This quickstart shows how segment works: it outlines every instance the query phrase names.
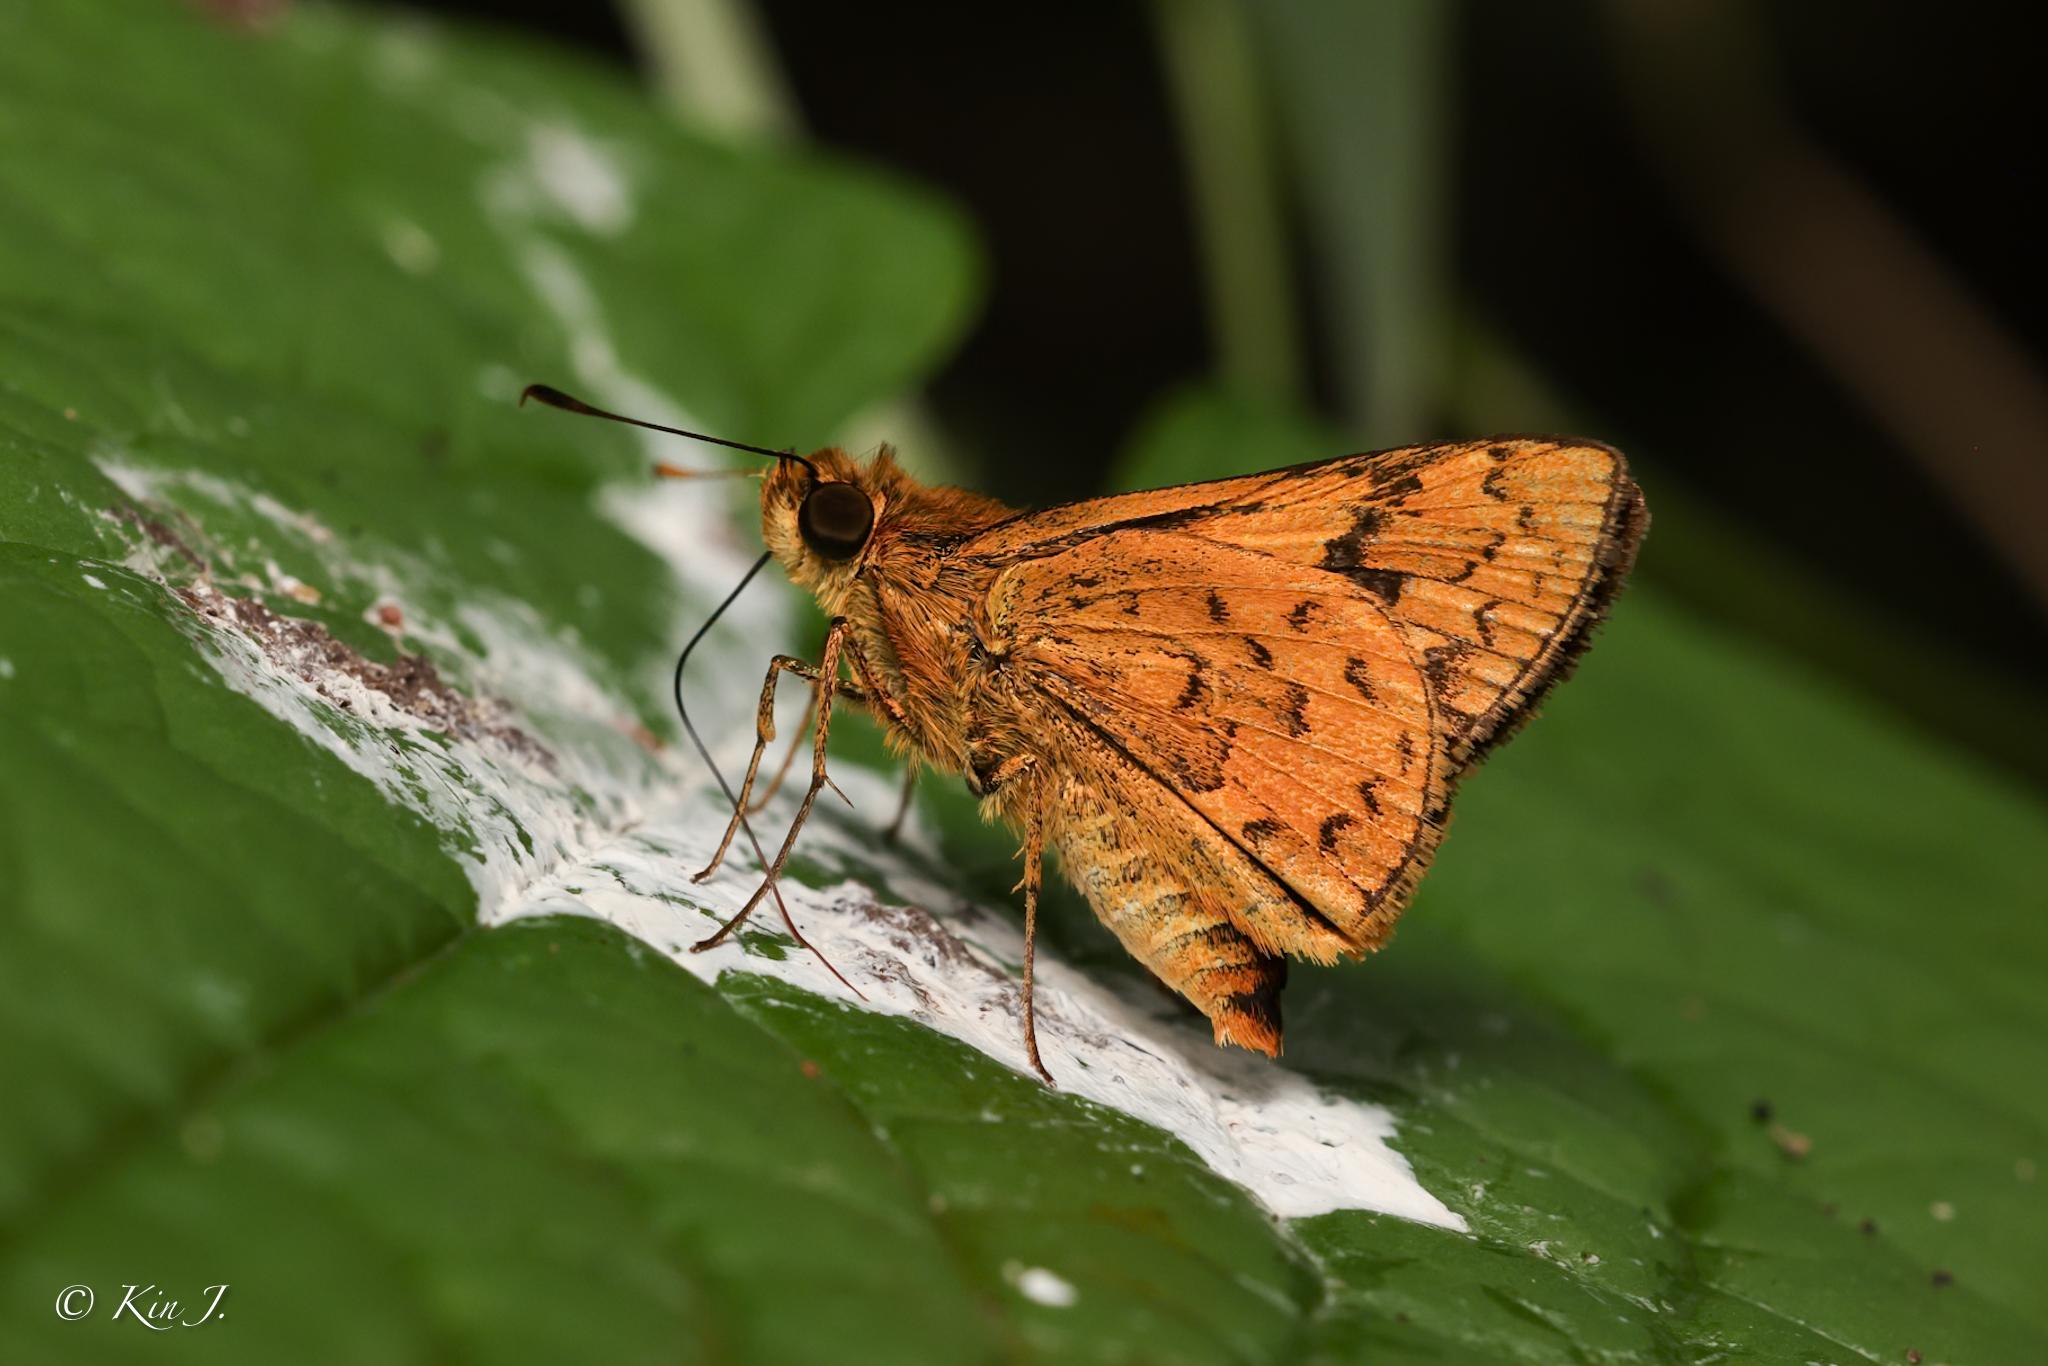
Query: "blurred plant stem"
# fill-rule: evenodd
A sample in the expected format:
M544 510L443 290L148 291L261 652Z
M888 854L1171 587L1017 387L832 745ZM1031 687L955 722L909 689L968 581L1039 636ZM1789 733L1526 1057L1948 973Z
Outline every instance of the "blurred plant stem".
M1319 309L1327 332L1341 417L1349 430L1372 446L1424 439L1441 416L1448 304L1444 259L1450 224L1442 169L1448 162L1445 92L1455 8L1436 0L1275 0L1252 7L1268 40L1269 66L1290 162L1298 183L1324 294Z
M1152 10L1183 146L1203 260L1211 336L1218 371L1228 384L1267 395L1292 399L1302 393L1301 344L1270 110L1255 56L1253 29L1239 0L1154 0Z
M1690 223L1726 269L1880 421L1977 527L2044 608L2048 608L2048 541L2040 529L2048 510L2048 384L2019 342L1871 190L1799 129L1779 88L1757 16L1749 7L1696 0L1607 0L1623 76L1640 114L1640 131Z
M748 138L793 139L801 134L800 118L777 63L769 37L748 0L621 0L621 11L654 81L671 107L697 125L725 135Z
M686 123L730 138L798 142L805 138L802 116L780 66L771 38L750 0L621 0L621 12L635 38L643 63L673 112ZM958 477L959 463L951 442L927 405L907 394L856 413L841 424L836 438L850 449L863 450L887 442L898 447L907 467L924 479Z

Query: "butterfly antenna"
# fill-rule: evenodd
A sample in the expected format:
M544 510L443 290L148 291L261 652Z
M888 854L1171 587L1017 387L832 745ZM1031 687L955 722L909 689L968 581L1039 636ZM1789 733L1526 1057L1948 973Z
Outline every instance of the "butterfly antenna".
M740 468L724 468L704 470L680 467L666 462L656 462L652 467L652 473L659 478L678 480L732 478L758 478L764 473L764 467Z
M812 953L841 984L863 1001L867 999L797 927L783 898L774 867L752 829L738 799L688 714L683 691L683 676L689 657L703 637L773 557L765 551L749 568L739 582L686 643L677 660L673 678L673 694L682 726L728 801L739 813L740 825L767 875L767 886L789 933L798 945ZM719 930L720 936L737 925L747 912L743 911Z
M819 473L813 463L792 451L771 449L631 417L598 407L548 385L532 384L523 389L519 402L522 407L529 399L561 410L693 439L780 460L792 461L806 468L815 477Z

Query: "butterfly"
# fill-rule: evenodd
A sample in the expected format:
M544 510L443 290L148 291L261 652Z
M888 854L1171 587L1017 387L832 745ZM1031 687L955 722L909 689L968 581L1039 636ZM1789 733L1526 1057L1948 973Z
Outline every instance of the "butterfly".
M1522 723L1581 655L1629 571L1649 522L1643 497L1618 450L1576 437L1512 436L1404 447L1022 513L969 490L924 485L904 471L888 447L863 460L833 446L804 456L705 437L768 457L759 500L766 553L831 619L817 663L777 656L761 690L756 745L710 876L746 822L784 673L815 688L811 780L779 849L759 891L704 947L722 941L770 892L828 778L825 747L835 705L863 708L911 765L961 775L986 813L1018 834L1024 863L1023 1047L1030 1065L1049 1083L1036 1041L1033 977L1036 920L1046 852L1131 955L1210 1020L1215 1042L1278 1055L1288 961L1357 958L1384 945L1439 843L1456 782ZM697 437L602 410L541 385L527 396L569 410Z

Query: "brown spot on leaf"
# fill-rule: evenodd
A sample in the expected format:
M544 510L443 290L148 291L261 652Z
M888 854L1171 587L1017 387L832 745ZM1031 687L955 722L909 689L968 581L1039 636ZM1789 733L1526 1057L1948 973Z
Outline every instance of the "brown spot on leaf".
M501 707L471 698L444 681L431 661L417 654L401 654L389 665L366 658L349 645L335 638L324 624L281 615L255 599L231 597L206 584L173 590L195 613L223 629L232 630L249 640L274 665L298 678L345 710L349 699L328 692L336 678L350 679L382 695L395 707L434 730L466 740L494 739L540 762L552 764L552 756L523 731L501 719Z
M134 506L125 504L113 510L110 515L116 520L130 523L143 532L151 542L172 552L190 568L203 575L210 572L207 563L173 530L166 523Z

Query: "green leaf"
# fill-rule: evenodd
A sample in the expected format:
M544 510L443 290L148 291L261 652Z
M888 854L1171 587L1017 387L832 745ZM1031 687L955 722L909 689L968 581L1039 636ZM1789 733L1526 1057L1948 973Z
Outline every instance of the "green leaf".
M755 553L746 497L723 485L647 488L647 457L711 458L511 401L530 378L763 443L818 441L924 372L971 307L974 258L951 212L868 169L706 143L663 123L629 87L549 52L308 6L263 35L213 27L184 8L126 0L12 7L0 23L0 945L0 1361L1320 1361L1430 1359L2029 1360L2042 1354L2042 1074L2040 806L1844 697L1636 592L1550 713L1468 785L1454 835L1391 953L1296 980L1286 1066L1221 1053L1157 998L1068 892L1054 900L1042 1002L1058 1093L1018 1073L1011 845L953 784L927 781L905 848L879 847L894 780L834 760L859 811L820 811L787 888L792 913L867 999L860 1003L767 914L714 954L687 947L753 890L747 865L693 883L723 824L718 795L663 733L670 652ZM1285 412L1200 400L1167 413L1133 467L1160 480L1310 457L1317 436ZM794 639L788 602L756 587L692 663L692 704L729 766L745 752L757 669ZM210 1322L156 1332L114 1311L131 1283L190 1317L229 1284ZM1793 1164L1749 1113L1761 1097L1812 1149ZM54 1312L69 1285L99 1296L84 1321Z

